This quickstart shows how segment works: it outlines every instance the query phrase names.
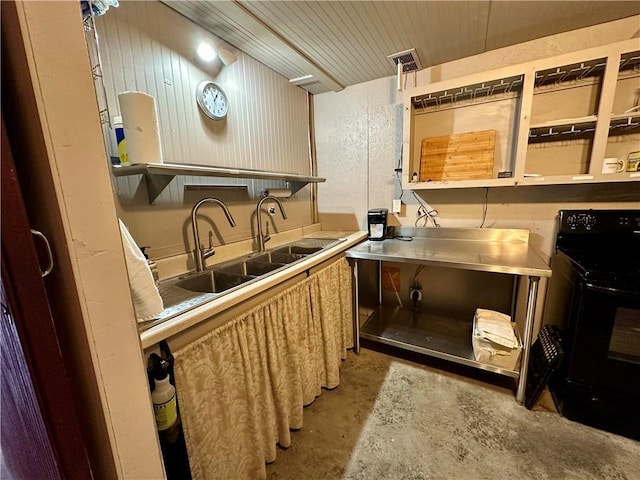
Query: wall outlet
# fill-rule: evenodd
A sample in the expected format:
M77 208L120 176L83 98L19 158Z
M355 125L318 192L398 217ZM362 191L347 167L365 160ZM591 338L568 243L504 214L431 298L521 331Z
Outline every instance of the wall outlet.
M402 203L400 199L394 199L392 205L392 213L401 213L401 207Z
M422 292L421 288L417 287L411 287L410 290L410 296L411 300L415 303L421 302L422 300Z

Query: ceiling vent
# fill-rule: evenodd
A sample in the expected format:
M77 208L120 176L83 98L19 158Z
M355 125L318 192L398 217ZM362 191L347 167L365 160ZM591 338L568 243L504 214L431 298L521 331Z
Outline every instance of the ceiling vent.
M407 50L390 55L388 57L393 63L394 67L398 65L399 62L402 63L402 69L404 73L415 71L422 69L421 65L416 52L414 48Z

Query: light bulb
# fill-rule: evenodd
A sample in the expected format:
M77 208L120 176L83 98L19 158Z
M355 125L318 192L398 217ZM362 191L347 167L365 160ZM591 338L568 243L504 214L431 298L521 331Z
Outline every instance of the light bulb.
M207 41L201 41L197 48L197 54L203 61L207 62L211 62L216 56L216 52L212 45Z

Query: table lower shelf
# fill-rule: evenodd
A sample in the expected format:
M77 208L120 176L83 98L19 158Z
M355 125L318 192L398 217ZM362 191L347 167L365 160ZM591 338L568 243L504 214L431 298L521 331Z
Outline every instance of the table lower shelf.
M379 306L369 317L360 329L360 337L412 351L447 360L453 362L515 378L520 376L520 371L510 370L476 361L471 341L472 331L472 318L457 318L455 314L435 312L417 312L399 307Z

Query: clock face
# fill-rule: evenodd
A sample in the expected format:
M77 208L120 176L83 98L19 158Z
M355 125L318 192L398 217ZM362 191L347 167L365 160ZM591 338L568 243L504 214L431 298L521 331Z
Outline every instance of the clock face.
M228 111L228 101L225 93L219 86L212 82L208 81L203 81L198 86L196 93L196 99L199 106L207 116L215 120L219 120L224 118Z

